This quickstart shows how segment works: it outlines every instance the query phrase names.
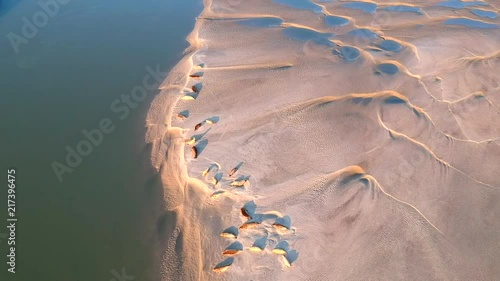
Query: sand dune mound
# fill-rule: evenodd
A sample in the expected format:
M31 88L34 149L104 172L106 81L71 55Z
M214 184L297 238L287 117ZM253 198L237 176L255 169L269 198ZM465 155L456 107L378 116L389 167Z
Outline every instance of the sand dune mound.
M207 0L193 32L188 38L191 48L166 79L148 114L146 140L151 151L151 162L161 175L165 205L157 223L162 280L498 280L500 255L500 179L495 172L500 169L500 95L498 78L500 33L497 1L405 1L399 2L288 0Z

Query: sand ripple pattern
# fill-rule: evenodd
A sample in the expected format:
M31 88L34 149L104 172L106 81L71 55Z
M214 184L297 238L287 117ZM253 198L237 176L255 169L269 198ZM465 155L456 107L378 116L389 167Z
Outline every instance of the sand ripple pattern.
M188 40L191 44L184 59L169 74L148 113L146 141L150 144L152 165L158 169L163 183L164 212L160 219L174 220L175 224L158 230L161 280L500 280L500 168L500 20L498 16L499 1L409 1L231 0L205 0L205 8Z

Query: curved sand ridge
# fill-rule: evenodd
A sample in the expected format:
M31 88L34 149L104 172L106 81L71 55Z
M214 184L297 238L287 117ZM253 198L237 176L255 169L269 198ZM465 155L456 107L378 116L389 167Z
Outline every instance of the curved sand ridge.
M495 172L500 168L500 103L498 47L500 43L500 20L495 16L499 1L430 1L378 3L369 1L251 0L207 0L193 32L187 37L192 46L166 79L148 114L146 141L151 144L153 166L159 170L163 184L164 210L157 221L161 280L499 280L500 242L500 180Z

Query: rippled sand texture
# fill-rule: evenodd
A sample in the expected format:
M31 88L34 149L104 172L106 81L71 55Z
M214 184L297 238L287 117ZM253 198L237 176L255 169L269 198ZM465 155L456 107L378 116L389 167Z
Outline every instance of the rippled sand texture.
M147 142L152 144L152 164L160 170L164 187L165 211L159 223L162 280L500 280L500 47L499 1L442 1L370 2L287 0L206 0L205 8L189 38L192 47L166 80L149 113ZM275 225L279 220L287 222L291 218L291 228ZM256 205L255 211L241 207L252 200ZM241 162L239 169L230 176L229 171Z

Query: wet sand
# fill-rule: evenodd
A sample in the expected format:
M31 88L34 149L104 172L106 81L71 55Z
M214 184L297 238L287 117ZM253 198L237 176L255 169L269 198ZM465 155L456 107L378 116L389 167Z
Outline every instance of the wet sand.
M162 177L166 216L176 224L158 230L162 280L500 280L500 179L496 173L500 167L500 93L498 77L500 70L500 21L497 16L500 1L489 1L341 2L337 1L281 0L268 1L206 0L205 7L188 39L192 46L166 79L148 114L146 140L152 147L151 161Z

